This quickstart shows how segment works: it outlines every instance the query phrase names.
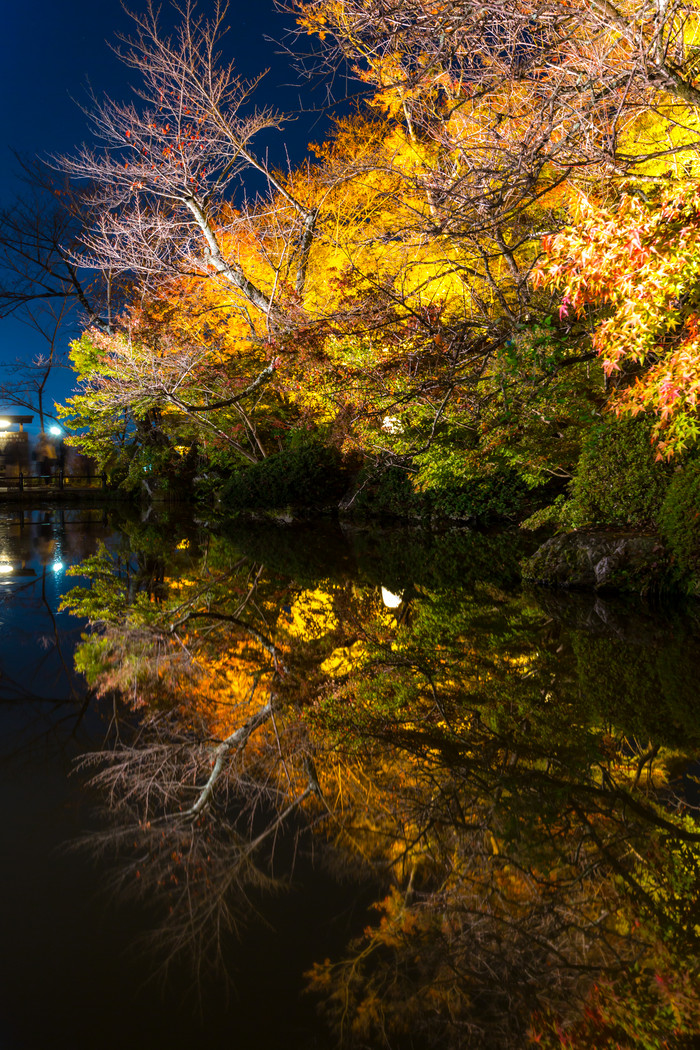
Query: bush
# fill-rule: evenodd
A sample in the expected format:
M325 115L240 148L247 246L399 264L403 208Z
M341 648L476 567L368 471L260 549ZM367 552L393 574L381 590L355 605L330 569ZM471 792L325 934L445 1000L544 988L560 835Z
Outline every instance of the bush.
M362 470L357 480L355 493L347 508L352 512L361 514L382 515L402 518L416 516L427 512L427 508L421 502L414 490L411 477L405 469L397 466L375 467Z
M652 525L656 522L671 478L671 469L668 464L656 462L656 452L651 440L651 424L644 418L610 418L590 431L586 436L571 487L572 498L566 505L567 523L575 526L593 524L639 526Z
M126 491L134 494L143 492L145 486L147 492L157 488L163 491L173 491L177 489L177 481L183 460L170 445L145 442L141 444L135 444L126 452L131 455L128 461L124 457L116 467L110 467L110 477L119 479L120 487ZM127 461L129 469L123 469Z
M659 514L660 530L669 550L674 557L678 568L685 572L697 571L700 561L700 460L692 459L674 473Z
M466 478L460 483L438 488L426 489L425 494L430 501L435 513L451 518L465 519L480 523L516 517L522 508L527 492L526 486L514 469L507 469L501 472Z
M553 502L539 508L520 523L520 529L527 531L536 531L542 528L554 528L567 522L569 518L571 501L563 494L559 494Z
M509 467L481 475L459 476L445 472L439 477L432 475L427 483L422 469L417 476L398 466L390 466L379 473L365 472L358 481L358 490L350 506L354 512L403 518L410 517L440 517L469 521L480 524L516 516L527 493L526 486L514 470Z
M319 436L299 431L290 437L286 448L257 463L243 468L226 482L221 493L222 501L235 509L272 509L290 506L319 506L338 501L348 483L340 455L336 448L325 443Z
M434 513L438 516L465 520L484 524L494 520L515 518L521 511L530 486L515 465L504 457L486 453L477 449L461 449L454 445L450 448L434 444L427 454L421 457L417 486L428 501Z

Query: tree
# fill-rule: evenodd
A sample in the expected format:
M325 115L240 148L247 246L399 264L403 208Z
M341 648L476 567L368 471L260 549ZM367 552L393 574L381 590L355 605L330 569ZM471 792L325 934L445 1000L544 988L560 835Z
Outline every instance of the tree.
M84 195L56 179L55 174L39 162L21 162L21 171L27 192L0 213L0 319L14 317L40 336L47 348L30 362L23 357L2 364L11 377L0 385L0 395L4 401L38 412L42 431L46 412L45 393L51 376L58 369L68 367L61 345L68 334L86 322L108 329L116 290L109 285L105 288L95 274L80 268L74 259L77 240L89 219Z
M182 22L173 39L162 35L152 4L143 15L133 15L136 35L123 41L120 58L137 76L136 103L96 102L89 116L91 130L101 147L85 147L75 156L61 159L70 176L88 181L96 222L84 238L83 262L100 271L126 275L151 288L164 278L185 277L204 283L215 282L246 319L253 339L263 340L267 332L285 330L294 306L283 284L293 255L295 282L303 284L305 267L315 215L286 190L282 180L253 151L253 141L261 132L280 127L281 114L250 108L249 101L255 86L237 77L232 63L222 63L219 52L227 6L217 2L209 19L196 15L193 3L187 2L182 10ZM290 209L284 232L284 249L267 260L268 271L257 284L248 269L248 260L237 252L238 235L261 226L260 210L254 207L237 211L226 205L243 174L253 172L262 178L264 190L273 189Z
M72 178L82 180L93 220L70 256L77 264L130 285L129 310L106 333L89 335L93 352L75 349L87 386L85 396L70 401L75 425L96 423L103 458L108 454L110 413L113 443L123 446L125 430L172 444L178 434L165 435L171 422L180 431L182 419L203 444L214 438L248 462L266 456L266 438L253 418L278 366L279 357L299 314L316 217L315 209L290 190L287 180L256 155L253 140L263 132L281 127L281 114L253 108L250 99L256 84L244 82L219 55L227 5L216 3L209 19L197 14L189 1L181 10L182 21L174 37L162 36L154 6L134 17L135 35L122 41L121 58L137 77L135 103L94 102L89 125L99 145L59 161ZM260 195L247 199L242 180L262 182ZM184 324L186 310L202 316L205 300L210 313L198 324ZM226 318L225 352L222 348L222 318ZM160 332L154 321L161 310Z
M165 316L162 307L132 309L121 315L120 331L112 334L91 330L72 345L71 358L82 386L81 393L68 399L60 414L75 429L88 428L80 443L102 462L111 461L130 441L137 445L187 446L196 441L203 451L235 452L240 458L253 463L266 453L254 415L261 401L270 400L266 384L276 367L276 358L269 361L257 346L243 348L235 326L229 328L230 310L214 307L205 311L204 330L197 331L196 317L202 314L201 296L197 304L187 299L180 309L192 308L192 315L180 313L174 300L169 304L171 317ZM184 317L190 322L185 332L177 321Z
M396 5L377 0L292 0L287 8L297 13L300 29L320 39L321 69L329 70L341 63L370 88L374 104L401 115L410 129L430 139L469 128L473 136L462 162L471 165L467 186L476 190L481 179L483 214L524 201L549 165L566 177L578 168L644 163L652 156L692 153L698 135L691 109L700 105L700 92L695 85L697 5L630 2L617 7L606 0L566 3L559 0L477 2L473 0L404 0ZM644 114L657 114L682 138L646 154L631 133L644 126ZM502 175L512 172L506 184Z
M605 199L617 194L623 178L632 175L651 184L664 170L680 177L697 162L699 92L695 84L695 51L699 20L694 6L553 2L483 3L410 0L398 4L301 1L286 6L298 16L299 32L314 35L316 73L342 68L364 86L367 111L382 115L382 133L356 122L352 149L350 126L320 152L327 193L316 227L332 237L324 222L343 194L356 205L336 227L335 260L348 293L334 318L333 332L347 337L325 344L336 370L325 391L357 420L366 417L359 443L389 461L415 468L426 448L463 428L457 447L478 440L480 449L513 449L513 432L530 429L521 467L531 479L570 475L577 452L571 419L599 408L606 397L587 380L590 349L587 318L576 324L530 281L543 236L565 227L579 191ZM421 382L408 382L404 373L418 362ZM380 431L385 418L393 419L393 437ZM583 410L572 407L571 391L583 396ZM515 405L530 422L512 423ZM374 192L375 213L362 204ZM546 404L561 403L561 412L548 411Z
M274 171L253 152L257 134L280 126L281 116L249 107L251 90L217 54L226 11L218 5L208 21L187 4L177 35L163 38L153 8L136 18L136 35L122 44L122 58L139 79L136 103L95 102L91 127L103 145L64 161L68 172L87 181L94 222L79 257L85 264L132 281L130 310L113 345L92 360L90 397L71 406L88 423L93 404L102 421L129 411L165 435L172 446L183 432L219 442L243 460L264 458L277 432L298 425L320 426L345 450L372 456L380 469L396 465L427 485L437 458L449 464L455 486L473 474L483 453L494 472L515 466L529 486L570 475L577 455L576 421L605 401L589 372L588 323L556 316L557 299L531 282L543 236L561 229L580 188L617 187L625 174L652 181L663 165L692 164L698 136L694 74L695 9L550 3L472 5L471 1L406 0L401 4L312 1L292 5L302 31L317 35L322 63L348 63L368 90L362 111L338 122L334 135L315 149L317 160L285 175ZM199 297L228 328L225 360L203 329L177 322L135 329L132 319L144 303L151 319L189 312ZM259 198L235 199L242 176L263 179ZM112 366L129 346L128 383ZM514 431L527 432L519 463L512 438ZM155 361L168 344L169 369ZM516 407L528 420L512 425Z

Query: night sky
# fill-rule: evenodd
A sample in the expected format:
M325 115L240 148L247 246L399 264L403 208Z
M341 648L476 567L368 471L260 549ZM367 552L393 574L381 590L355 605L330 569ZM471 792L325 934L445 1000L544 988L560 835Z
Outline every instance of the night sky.
M116 33L129 33L131 23L118 0L17 0L3 4L0 25L0 114L0 201L7 207L21 188L12 151L28 156L68 152L87 138L86 119L79 106L88 102L88 84L98 97L105 93L117 99L129 99L129 73L110 50L109 43L116 41ZM242 76L251 77L270 69L257 94L259 105L272 104L286 112L313 108L324 96L320 84L314 92L296 73L278 42L292 43L286 34L294 27L293 17L275 12L273 0L231 0L227 21L230 27L223 49L235 58ZM317 116L306 113L265 144L274 160L283 161L286 151L293 165L303 158L307 142L324 136ZM32 358L43 346L27 327L13 320L0 321L0 361L5 362L21 357ZM61 400L72 386L67 375L52 387L53 396ZM174 15L163 3L163 22L173 24ZM203 0L199 9L205 14L209 5ZM137 10L139 0L130 5Z

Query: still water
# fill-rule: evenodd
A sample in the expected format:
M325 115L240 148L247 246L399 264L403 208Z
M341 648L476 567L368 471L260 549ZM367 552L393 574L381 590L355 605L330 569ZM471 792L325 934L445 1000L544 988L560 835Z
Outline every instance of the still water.
M700 1010L697 997L700 867L695 774L699 748L700 621L694 607L656 609L589 596L523 592L518 583L521 537L317 527L216 532L205 523L84 507L0 512L0 817L4 831L0 889L0 1047L192 1047L214 1038L236 1047L517 1047L567 1036L575 1046L595 1045L588 1024L630 1046L641 1030L667 1045L690 1046Z

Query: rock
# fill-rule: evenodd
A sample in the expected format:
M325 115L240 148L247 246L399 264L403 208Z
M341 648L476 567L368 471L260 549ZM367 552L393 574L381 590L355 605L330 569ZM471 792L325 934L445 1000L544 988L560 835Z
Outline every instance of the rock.
M524 580L548 586L589 590L645 593L662 588L669 567L668 558L662 543L657 536L634 533L575 531L554 536L539 548L522 566Z

